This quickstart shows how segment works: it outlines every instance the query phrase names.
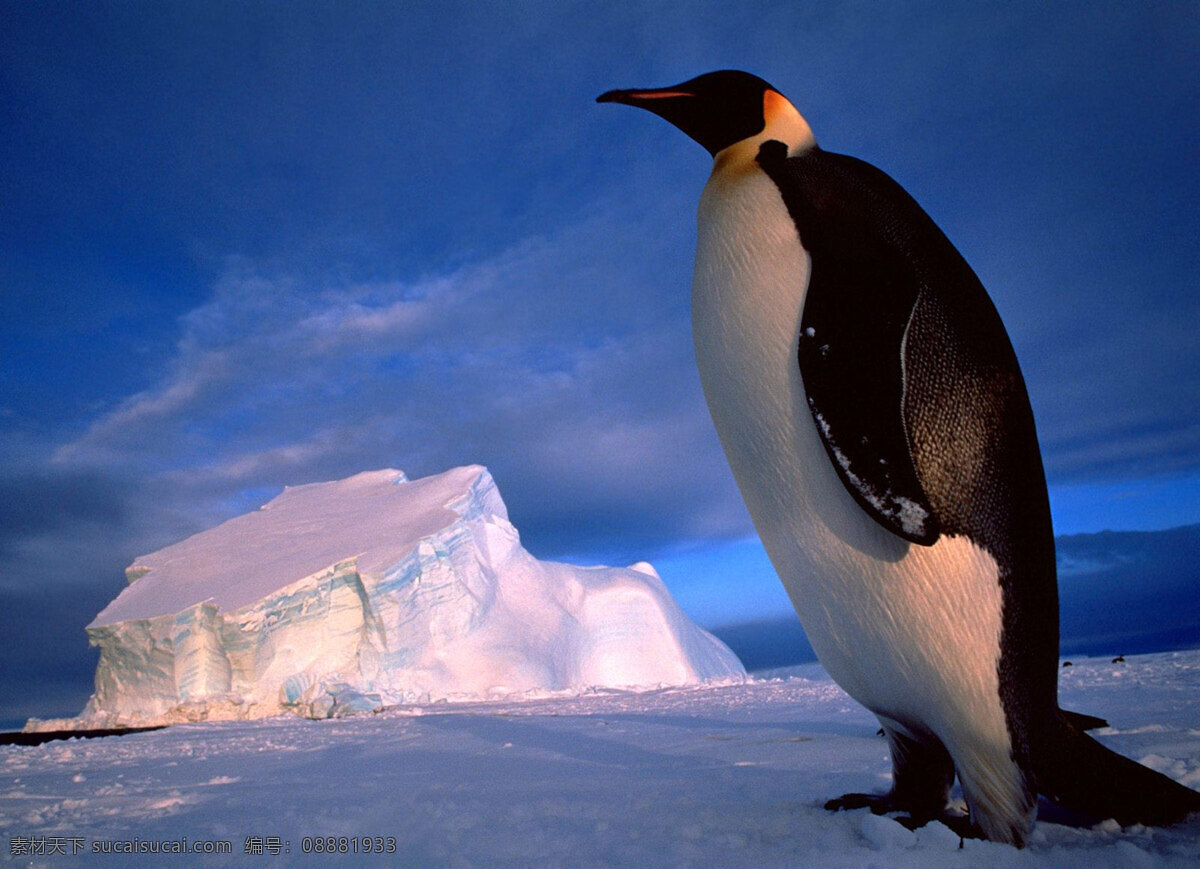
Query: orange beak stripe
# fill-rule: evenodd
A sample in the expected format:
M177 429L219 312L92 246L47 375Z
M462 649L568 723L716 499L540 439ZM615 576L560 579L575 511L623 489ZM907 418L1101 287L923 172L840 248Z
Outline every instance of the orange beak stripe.
M634 91L627 94L630 98L646 100L647 99L673 98L682 97L695 97L694 93L679 91L656 91L638 92Z

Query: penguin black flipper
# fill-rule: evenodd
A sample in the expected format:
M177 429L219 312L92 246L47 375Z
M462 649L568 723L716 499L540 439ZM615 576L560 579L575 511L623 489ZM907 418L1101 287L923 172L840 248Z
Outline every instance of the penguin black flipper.
M864 510L887 529L910 542L931 546L939 537L940 525L914 463L904 416L903 339L914 301L904 291L873 280L875 263L860 261L854 273L815 266L800 328L798 358L808 404L824 446L843 484ZM838 302L839 293L826 291L828 286L854 287L860 299L851 309ZM867 306L887 313L867 323L858 319L853 312Z
M864 162L816 148L789 159L781 142L769 141L761 145L757 162L776 183L810 256L811 268L798 339L798 360L808 403L824 446L843 484L864 510L887 529L912 543L934 544L944 528L920 475L912 444L913 410L906 381L906 344L910 323L931 278L941 271L975 279L964 261L918 205L888 176ZM929 261L916 260L913 250L926 250Z
M780 141L761 144L756 160L777 187L810 257L809 283L801 316L798 358L801 376L820 433L846 487L862 503L861 481L911 501L929 515L915 534L903 525L904 513L863 506L878 522L914 543L934 543L939 535L965 536L995 559L1005 597L1001 691L1019 683L1028 696L1003 698L1019 756L1027 757L1031 742L1029 708L1057 710L1055 662L1059 651L1056 567L1049 503L1032 410L1016 356L995 306L969 264L919 204L890 176L866 162L813 147L790 158ZM866 444L846 432L866 431Z

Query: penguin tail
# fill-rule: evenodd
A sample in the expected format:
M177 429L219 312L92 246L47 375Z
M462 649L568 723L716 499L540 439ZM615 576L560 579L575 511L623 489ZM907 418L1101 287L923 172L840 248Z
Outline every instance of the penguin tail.
M1051 729L1035 753L1033 763L1039 792L1064 808L1100 820L1112 818L1124 826L1139 824L1162 826L1177 823L1200 811L1200 793L1105 747L1085 733L1073 714L1060 711Z
M1059 713L1067 718L1069 723L1079 730L1086 731L1110 726L1109 722L1105 719L1096 716L1060 709Z

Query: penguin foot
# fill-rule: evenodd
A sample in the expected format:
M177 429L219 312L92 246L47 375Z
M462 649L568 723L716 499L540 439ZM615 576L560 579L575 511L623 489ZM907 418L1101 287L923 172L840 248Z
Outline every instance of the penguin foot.
M881 794L849 793L825 802L824 808L829 811L850 811L865 808L870 809L873 814L880 815L896 813L895 821L911 831L921 828L934 821L941 822L962 839L981 839L985 838L980 828L971 822L969 816L950 813L944 809L938 812L928 813L924 812L918 813L899 803L892 793Z
M904 810L896 802L891 793L885 794L848 793L825 802L824 808L829 811L847 811L868 808L875 814L879 815Z

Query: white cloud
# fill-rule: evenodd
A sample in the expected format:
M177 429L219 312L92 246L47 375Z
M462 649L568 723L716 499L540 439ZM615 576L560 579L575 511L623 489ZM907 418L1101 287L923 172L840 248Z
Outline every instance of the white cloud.
M598 214L551 237L529 239L481 262L421 280L344 284L302 276L258 273L243 262L232 263L207 302L183 317L175 358L157 386L127 399L54 455L60 465L100 467L172 491L181 504L191 497L205 514L245 508L266 489L391 465L419 475L478 460L491 466L517 518L550 551L627 545L604 539L621 533L638 546L656 547L680 535L744 535L749 527L707 416L691 356L687 301L690 246L683 232L652 234L640 222ZM679 291L663 287L664 260Z

